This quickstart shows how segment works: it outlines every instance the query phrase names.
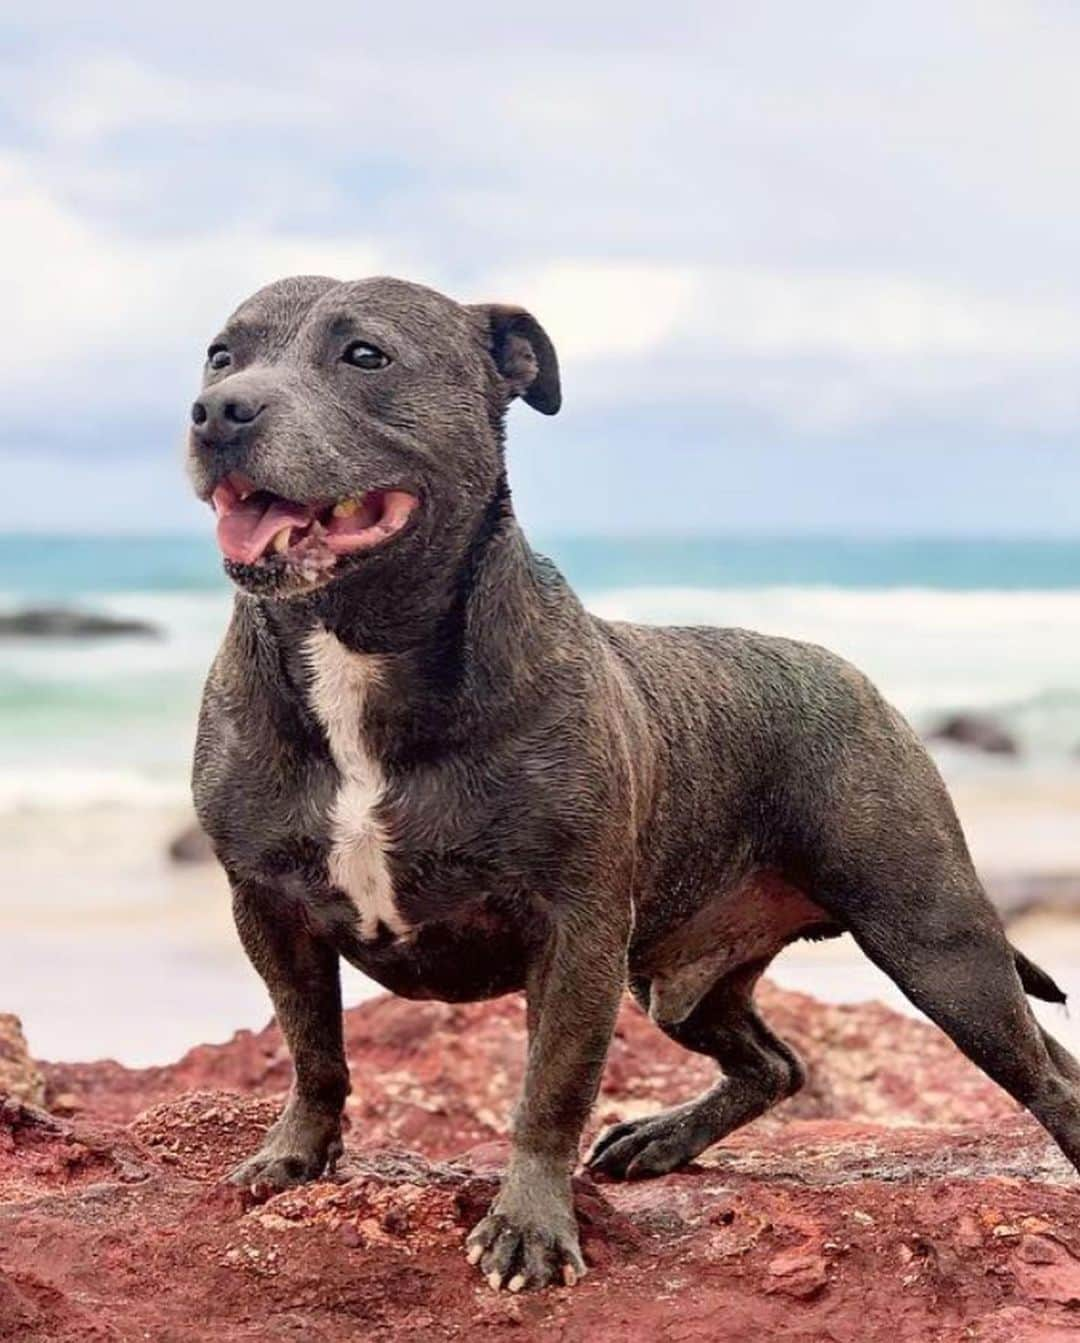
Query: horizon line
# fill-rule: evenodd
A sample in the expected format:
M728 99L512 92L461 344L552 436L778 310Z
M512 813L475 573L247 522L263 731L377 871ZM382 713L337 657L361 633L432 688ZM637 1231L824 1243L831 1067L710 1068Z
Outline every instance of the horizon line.
M528 535L549 541L654 542L679 543L692 542L805 543L809 542L863 544L919 544L932 543L973 544L1080 545L1080 532L1016 532L917 530L903 532L834 530L744 530L708 531L695 528L680 530L659 529L608 531L561 530L538 527L528 529ZM0 541L208 541L212 547L212 531L181 529L154 532L122 529L81 531L70 529L7 528L0 525Z

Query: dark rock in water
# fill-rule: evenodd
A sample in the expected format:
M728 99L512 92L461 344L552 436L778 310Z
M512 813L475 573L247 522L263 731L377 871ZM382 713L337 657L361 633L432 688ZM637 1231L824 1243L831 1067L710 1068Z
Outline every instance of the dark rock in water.
M946 718L927 734L929 741L944 741L992 754L1015 756L1020 754L1019 744L1014 736L998 722L990 716L974 713L959 713Z
M208 838L198 822L194 821L174 837L168 848L170 858L177 863L192 864L207 863L215 860L215 856Z
M85 639L122 636L159 637L161 631L151 623L136 619L114 617L62 608L28 608L23 610L0 614L0 638L72 638Z

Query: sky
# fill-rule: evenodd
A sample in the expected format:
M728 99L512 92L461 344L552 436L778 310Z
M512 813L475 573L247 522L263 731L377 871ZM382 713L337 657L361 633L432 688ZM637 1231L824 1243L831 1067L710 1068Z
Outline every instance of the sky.
M1080 535L1080 171L1080 8L1065 1L694 3L413 4L288 3L80 4L37 0L0 17L0 388L0 529L160 532L207 525L182 476L180 441L207 342L233 306L255 287L288 273L401 274L466 299L525 303L554 338L563 366L564 411L552 420L515 406L510 425L511 479L523 518L541 531Z

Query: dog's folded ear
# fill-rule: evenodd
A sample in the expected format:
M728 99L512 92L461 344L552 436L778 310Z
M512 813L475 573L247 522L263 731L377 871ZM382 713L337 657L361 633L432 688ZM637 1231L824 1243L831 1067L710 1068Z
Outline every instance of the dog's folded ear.
M507 387L510 396L521 396L526 403L545 414L554 415L562 405L558 363L554 346L544 330L532 315L520 307L496 304L471 306L479 322L491 356Z

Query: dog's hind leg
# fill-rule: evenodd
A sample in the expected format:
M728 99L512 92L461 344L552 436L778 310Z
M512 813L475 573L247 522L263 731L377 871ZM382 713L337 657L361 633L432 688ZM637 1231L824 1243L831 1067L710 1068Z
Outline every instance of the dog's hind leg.
M754 1009L752 992L767 962L744 966L718 980L684 1021L673 1024L658 1023L671 1038L688 1049L715 1058L725 1075L698 1098L655 1115L618 1124L602 1133L586 1160L589 1168L619 1179L662 1175L686 1164L714 1143L793 1094L802 1086L806 1074L795 1052L771 1032ZM643 986L635 986L636 995L647 1000Z
M840 900L820 894L838 922L847 926L865 953L897 984L913 1004L944 1030L967 1056L1042 1123L1074 1166L1080 1169L1080 1065L1063 1046L1041 1028L1031 1011L1024 989L1053 1000L1064 1000L1051 979L1011 948L998 917L965 856L962 862L928 861L931 871L890 881L887 870L879 862L861 879L839 881Z

